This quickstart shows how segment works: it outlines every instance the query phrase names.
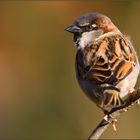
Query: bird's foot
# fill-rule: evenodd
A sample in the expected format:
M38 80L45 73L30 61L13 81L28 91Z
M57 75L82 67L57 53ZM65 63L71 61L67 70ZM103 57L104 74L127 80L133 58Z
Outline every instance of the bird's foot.
M113 128L114 132L117 132L116 123L117 123L117 119L112 116L113 115L108 114L104 116L104 118L107 122L111 123Z

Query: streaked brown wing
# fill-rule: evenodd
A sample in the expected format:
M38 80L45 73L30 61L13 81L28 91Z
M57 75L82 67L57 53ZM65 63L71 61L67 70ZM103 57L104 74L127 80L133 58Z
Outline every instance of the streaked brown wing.
M126 43L126 38L124 38L118 35L118 36L111 37L107 37L100 41L95 42L93 46L87 47L85 49L83 54L81 50L81 52L77 53L77 59L79 59L77 64L78 72L82 77L87 79L92 80L100 84L105 83L111 84L115 85L116 84L121 80L125 78L132 70L135 64L136 59L135 56L135 52L133 49L132 45L128 40Z

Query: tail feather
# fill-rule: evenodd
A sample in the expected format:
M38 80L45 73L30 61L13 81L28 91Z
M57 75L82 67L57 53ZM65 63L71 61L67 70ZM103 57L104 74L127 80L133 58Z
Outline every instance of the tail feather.
M119 90L116 90L112 88L106 88L108 89L104 90L103 97L104 98L103 101L103 108L108 111L112 109L113 108L121 106L123 103L122 99L120 98L120 94Z

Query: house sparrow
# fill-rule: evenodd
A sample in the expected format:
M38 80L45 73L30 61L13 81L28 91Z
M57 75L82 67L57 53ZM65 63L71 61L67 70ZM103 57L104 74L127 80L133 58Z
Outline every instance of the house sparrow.
M76 20L73 24L69 26L66 30L67 31L74 34L73 40L77 49L76 60L75 67L76 65L76 75L80 86L87 96L99 107L107 114L113 108L121 106L123 103L125 98L127 98L129 94L133 89L136 83L140 68L137 56L132 44L129 38L121 33L119 30L112 22L108 17L99 13L90 13L82 16Z

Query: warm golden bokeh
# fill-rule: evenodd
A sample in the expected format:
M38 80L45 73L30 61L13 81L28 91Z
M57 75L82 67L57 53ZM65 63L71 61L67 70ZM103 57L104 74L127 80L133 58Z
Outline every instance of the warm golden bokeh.
M46 1L38 2L40 1L4 2L0 2L0 138L27 138L52 139L57 140L62 139L86 139L93 129L103 116L103 114L83 93L80 89L76 81L74 68L75 50L76 50L73 46L71 35L63 30L72 23L76 18L85 13L92 12L100 12L110 17L122 32L131 36L138 55L140 56L140 25L140 1L115 1L110 1ZM118 133L116 136L111 127L103 134L102 138L118 139L119 138L140 138L139 130L140 130L139 120L140 116L140 107L135 106L129 111L120 117L117 125L118 129Z

